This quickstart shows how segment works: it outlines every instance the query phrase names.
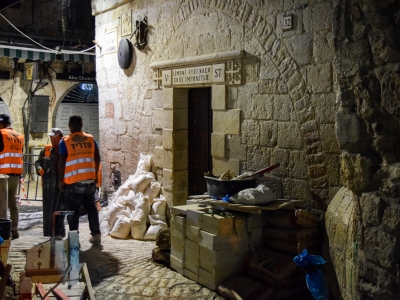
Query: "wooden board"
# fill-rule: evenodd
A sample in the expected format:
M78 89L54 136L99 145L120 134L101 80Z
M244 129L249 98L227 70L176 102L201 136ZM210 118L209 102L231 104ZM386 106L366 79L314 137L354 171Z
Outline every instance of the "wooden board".
M205 199L203 200L199 200L197 204L206 204L210 206L226 210L231 210L249 213L256 214L261 214L263 210L268 210L272 211L282 209L284 208L287 209L293 206L296 203L301 201L297 200L292 200L280 199L266 205L247 205L231 203L219 200L209 199Z

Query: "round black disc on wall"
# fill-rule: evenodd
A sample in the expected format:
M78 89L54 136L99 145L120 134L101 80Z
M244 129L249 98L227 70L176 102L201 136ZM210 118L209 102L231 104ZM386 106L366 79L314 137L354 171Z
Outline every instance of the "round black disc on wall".
M118 50L118 60L119 66L123 69L128 69L131 63L131 61L133 57L133 46L131 42L127 39L126 38L122 38L119 43Z

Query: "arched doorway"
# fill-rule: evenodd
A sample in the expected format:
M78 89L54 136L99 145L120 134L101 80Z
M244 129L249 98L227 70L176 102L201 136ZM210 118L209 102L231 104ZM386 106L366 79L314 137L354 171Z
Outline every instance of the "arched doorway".
M96 83L82 83L75 86L64 96L57 110L54 126L62 129L66 135L69 133L68 122L70 116L75 115L81 116L83 120L83 131L93 135L97 142L99 141L99 120L98 97L98 88Z

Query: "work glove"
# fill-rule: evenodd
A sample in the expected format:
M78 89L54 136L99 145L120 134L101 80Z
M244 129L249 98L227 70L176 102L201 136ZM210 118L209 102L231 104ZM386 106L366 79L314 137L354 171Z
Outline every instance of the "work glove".
M45 172L46 171L42 168L41 167L38 171L41 177L42 176L43 176Z

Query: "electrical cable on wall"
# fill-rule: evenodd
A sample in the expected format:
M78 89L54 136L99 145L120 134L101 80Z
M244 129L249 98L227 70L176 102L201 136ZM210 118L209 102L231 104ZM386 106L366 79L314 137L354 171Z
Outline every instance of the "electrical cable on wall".
M14 25L2 14L0 12L0 16L6 21L17 31L22 35L30 40L39 46L43 48L51 51L57 54L60 53L62 53L62 51L58 51L44 46L34 40L22 32ZM70 52L77 54L81 53L86 52L96 47L96 45L93 46L87 49L80 51L71 51L68 53L72 53Z

